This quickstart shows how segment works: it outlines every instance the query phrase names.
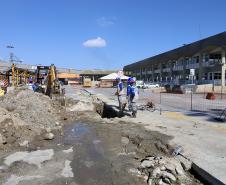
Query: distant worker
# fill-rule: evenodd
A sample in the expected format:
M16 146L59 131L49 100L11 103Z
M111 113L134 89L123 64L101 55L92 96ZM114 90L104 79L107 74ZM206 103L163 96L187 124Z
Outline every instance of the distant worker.
M134 78L130 77L129 77L127 81L127 94L126 98L127 98L128 107L129 111L131 111L131 107L130 96L130 92L131 86L130 81Z
M33 90L33 82L30 78L29 80L29 84L28 82L27 86L29 90Z
M123 111L126 105L124 101L123 103L123 97L122 97L124 93L123 88L123 84L120 78L118 77L116 78L117 86L117 90L115 94L115 96L116 94L118 98L119 108L120 113L123 113Z
M130 108L129 106L130 111L132 111L132 117L134 117L135 119L137 112L137 107L136 102L138 98L138 93L139 93L137 88L136 85L135 78L134 80L133 78L129 80L129 85L130 85L128 89L127 87L129 100L130 106L129 104Z

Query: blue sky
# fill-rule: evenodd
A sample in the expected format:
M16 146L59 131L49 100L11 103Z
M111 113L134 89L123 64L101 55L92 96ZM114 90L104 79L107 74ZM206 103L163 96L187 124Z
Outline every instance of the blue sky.
M226 31L226 0L135 0L0 0L0 59L8 60L9 56L9 50L6 45L11 44L15 46L13 50L17 57L29 64L43 64L48 65L52 63L58 66L81 69L121 69L125 65L160 53L183 45L221 32Z

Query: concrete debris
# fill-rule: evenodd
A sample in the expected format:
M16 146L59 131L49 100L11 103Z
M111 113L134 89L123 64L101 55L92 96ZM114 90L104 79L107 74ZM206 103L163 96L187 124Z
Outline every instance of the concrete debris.
M136 168L133 168L129 169L129 172L137 176L141 176L141 172L137 169Z
M8 166L9 166L13 163L19 161L27 162L28 164L32 164L36 165L40 168L41 168L41 164L45 161L51 160L54 154L54 153L53 149L49 149L45 150L39 150L31 152L23 151L25 152L17 152L10 155L5 158L4 163L5 164Z
M175 168L177 175L179 175L180 176L184 174L182 167L178 167L180 166L176 167L176 170Z
M162 179L160 179L157 184L159 185L163 185L163 183Z
M65 177L74 177L74 175L72 169L70 165L71 161L67 160L66 159L64 169L62 171L61 175Z
M176 168L173 164L169 163L165 165L166 170L173 174L175 174L176 170L175 172L175 168Z
M153 181L150 177L148 180L148 185L152 185L152 181Z
M54 134L50 132L48 134L47 132L44 136L45 141L46 140L50 140L54 139Z
M5 137L1 134L0 135L0 144L6 144L7 142Z
M24 141L19 143L20 146L24 146L28 147L29 142L26 140Z
M151 177L154 178L160 177L161 173L162 173L159 167L155 168L152 172L152 173Z
M171 184L170 180L167 178L163 178L163 182L165 182L167 184Z
M153 161L146 160L142 161L142 162L140 166L142 168L147 168L154 167L154 165Z
M163 171L162 174L163 179L164 178L168 178L171 182L175 182L176 181L176 177L172 174L166 171Z
M180 161L181 165L185 171L189 171L191 168L191 164L192 166L191 162L181 157Z
M45 129L47 133L50 133L52 131L51 128L47 128Z
M186 181L186 177L187 178L179 161L175 159L157 156L149 156L141 160L140 169L142 175L144 176L148 175L148 184L158 185L173 184L181 184L181 179Z
M121 143L124 145L128 145L129 143L129 139L126 137L121 137Z
M2 185L17 185L22 181L29 181L39 178L40 178L44 177L39 175L35 176L21 176L11 175L10 178Z
M73 152L73 147L68 148L70 149L64 150L62 151L65 153L69 153Z

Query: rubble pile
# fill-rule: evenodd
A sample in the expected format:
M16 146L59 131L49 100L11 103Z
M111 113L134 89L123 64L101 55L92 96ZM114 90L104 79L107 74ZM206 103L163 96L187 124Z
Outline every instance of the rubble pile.
M190 184L189 181L191 181L186 172L187 169L183 168L180 162L172 158L167 158L152 156L148 156L142 160L138 169L147 181L148 185L177 185Z
M35 135L40 134L44 131L49 134L53 129L59 129L58 127L62 128L60 124L60 116L59 112L61 107L54 101L49 98L49 97L42 94L36 93L30 90L19 88L21 89L16 89L6 95L0 99L0 146L6 144L23 143L28 141L26 140L31 140ZM52 134L52 136L48 138L53 138Z

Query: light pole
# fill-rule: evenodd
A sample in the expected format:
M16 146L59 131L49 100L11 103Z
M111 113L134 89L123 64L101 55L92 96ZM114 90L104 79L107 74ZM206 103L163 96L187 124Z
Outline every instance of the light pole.
M12 64L13 63L13 59L14 55L13 52L10 52L9 56L9 60ZM13 45L7 45L6 48L11 49L15 48L14 47Z

